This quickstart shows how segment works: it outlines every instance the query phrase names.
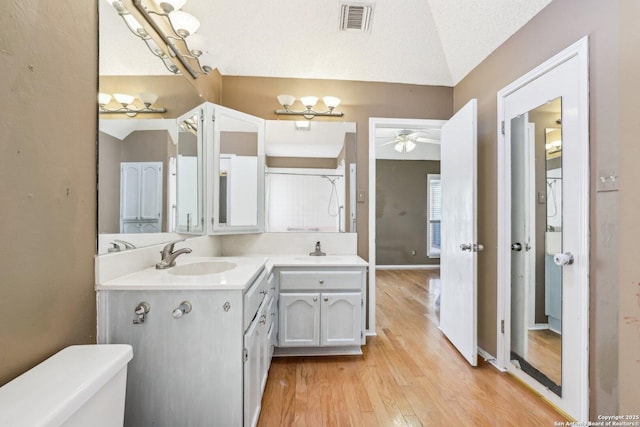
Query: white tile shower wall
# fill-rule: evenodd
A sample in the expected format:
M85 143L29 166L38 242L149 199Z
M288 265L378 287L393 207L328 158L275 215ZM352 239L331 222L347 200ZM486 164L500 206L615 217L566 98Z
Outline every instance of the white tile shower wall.
M322 251L330 255L357 255L357 233L300 233L290 232L288 233L270 233L220 236L222 240L222 256L261 255L306 255L314 250L316 242L321 241Z
M138 271L153 266L160 261L160 253L165 244L158 244L152 246L108 254L97 256L95 258L95 279L96 283L103 283L118 277ZM192 254L182 256L222 256L222 243L219 236L198 236L189 238L184 242L177 243L175 246L176 249L187 247L192 249Z
M309 170L302 169L297 171L298 175L274 174L267 174L266 179L266 230L272 232L301 231L316 231L335 232L339 231L341 220L341 215L344 215L345 177L312 175L299 175ZM340 170L329 171L333 176L341 172Z

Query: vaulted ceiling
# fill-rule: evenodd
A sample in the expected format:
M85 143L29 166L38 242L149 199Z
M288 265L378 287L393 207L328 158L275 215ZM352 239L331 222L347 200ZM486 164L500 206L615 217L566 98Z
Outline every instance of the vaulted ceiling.
M182 9L194 15L202 22L198 33L206 39L208 62L223 75L326 79L387 82L428 85L454 86L499 46L548 4L552 0L372 0L365 3L374 6L369 31L343 31L339 29L341 6L347 2L343 0L253 0L233 1L211 0L190 0ZM163 75L169 73L158 58L152 56L142 41L128 31L123 22L106 0L100 0L100 75Z

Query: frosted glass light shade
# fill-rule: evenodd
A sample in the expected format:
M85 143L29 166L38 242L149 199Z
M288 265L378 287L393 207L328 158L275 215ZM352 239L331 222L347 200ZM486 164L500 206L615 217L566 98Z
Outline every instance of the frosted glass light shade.
M186 4L186 0L161 0L159 3L160 6L166 14L180 9Z
M148 34L146 31L138 21L129 14L125 14L127 15L122 15L122 16L130 30L136 34L145 38Z
M198 57L205 51L205 39L202 35L198 34L192 34L187 37L185 41L188 47L191 54Z
M278 98L278 102L284 107L287 108L294 104L296 100L296 97L291 95L278 95L277 100Z
M326 96L322 98L324 103L329 109L333 109L335 108L339 105L341 101L339 98L331 96Z
M404 151L404 144L401 142L399 142L394 145L394 150L401 153Z
M139 93L138 96L141 101L146 105L149 106L154 103L157 100L158 96L152 93Z
M125 107L130 104L132 103L135 98L135 97L130 95L117 93L114 93L113 95L117 102L121 104Z
M195 17L183 11L174 11L169 14L169 18L174 28L180 37L185 38L191 34L193 34L199 29L200 25L199 20Z
M310 108L314 107L318 100L318 97L312 96L305 96L300 99L302 103L305 107Z
M406 152L410 152L416 148L416 144L413 141L409 140L407 142L406 140L405 146Z
M107 104L111 101L112 97L111 95L104 93L98 93L98 104L102 106L103 106Z

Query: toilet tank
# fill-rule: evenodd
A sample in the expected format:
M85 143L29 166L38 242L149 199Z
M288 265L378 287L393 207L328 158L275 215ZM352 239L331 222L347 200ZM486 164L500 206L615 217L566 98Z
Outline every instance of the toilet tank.
M123 425L127 367L128 362L132 359L133 354L131 345L110 344L112 345L81 345L67 347L0 388L0 426L56 427L61 426L121 427Z

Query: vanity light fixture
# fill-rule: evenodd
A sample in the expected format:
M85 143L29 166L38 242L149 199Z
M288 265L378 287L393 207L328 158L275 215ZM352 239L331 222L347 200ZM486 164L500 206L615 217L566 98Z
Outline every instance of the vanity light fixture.
M133 0L133 5L153 30L160 38L166 47L166 51L159 47L144 27L134 18L121 0L107 0L122 18L131 32L145 42L151 53L162 60L166 68L173 74L179 74L180 70L173 60L177 60L195 80L201 74L206 74L213 69L208 65L201 65L200 58L204 51L202 37L194 38L196 32L201 24L197 18L181 10L187 0Z
M276 110L275 113L279 115L301 115L307 119L312 119L316 116L321 116L342 117L343 113L334 110L339 105L341 101L339 98L332 96L327 96L323 97L323 102L328 109L325 111L316 111L314 108L318 101L318 97L312 96L305 96L300 98L300 101L305 108L302 110L293 110L290 108L297 100L295 96L289 95L279 95L277 98L279 103L284 107L284 110Z
M104 93L99 93L98 96L99 114L109 113L107 114L125 114L130 117L134 117L139 113L164 113L168 110L164 108L152 108L151 106L157 99L157 95L150 93L140 93L137 97L145 107L136 107L134 104L136 97L127 94L115 93L112 95ZM114 108L110 108L106 105L110 104L113 98L122 107Z

